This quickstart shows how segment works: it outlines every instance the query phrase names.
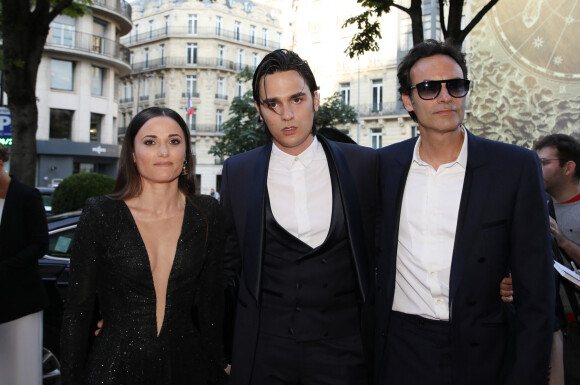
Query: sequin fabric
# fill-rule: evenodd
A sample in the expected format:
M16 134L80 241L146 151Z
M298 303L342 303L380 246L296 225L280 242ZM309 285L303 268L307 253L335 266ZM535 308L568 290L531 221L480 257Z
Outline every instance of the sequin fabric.
M182 229L168 283L165 316L160 332L157 337L156 298L150 265L145 246L129 209L124 202L103 197L90 198L85 205L73 242L68 302L63 318L61 346L63 384L121 384L125 385L164 384L223 384L226 378L223 369L222 330L223 304L223 228L221 208L213 198L192 196L187 199ZM105 326L91 344L90 336L96 328L93 315L96 300Z

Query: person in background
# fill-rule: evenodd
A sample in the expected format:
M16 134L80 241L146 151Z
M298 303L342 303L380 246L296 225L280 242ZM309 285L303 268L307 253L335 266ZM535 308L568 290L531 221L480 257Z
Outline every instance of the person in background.
M210 196L214 198L219 202L220 200L220 194L217 192L216 192L214 188L211 188L210 192Z
M189 383L205 385L225 383L226 378L222 344L223 294L223 245L224 239L221 209L215 199L196 195L189 129L181 116L169 108L151 107L138 113L129 124L122 147L116 184L112 193L107 196L89 198L85 204L72 246L69 296L63 318L61 345L63 383L68 384L178 385ZM99 308L103 321L102 328L90 346L89 339L94 320L93 311L97 294Z
M580 266L580 166L580 143L571 136L562 134L552 134L540 139L534 146L542 165L542 171L545 189L552 199L555 217L550 216L550 230L556 242L554 246L556 255L561 254L561 251ZM566 327L567 322L559 292L560 285L556 284L556 321L554 325L554 331L550 364L550 370L549 385L564 385L565 381L564 362L564 343L562 330ZM514 296L511 276L502 280L501 289L502 297L505 302L513 302Z
M452 46L432 40L426 40L412 48L399 64L398 75L402 104L419 127L420 136L379 150L379 216L377 269L375 384L436 385L496 385L511 384L544 385L547 377L552 333L554 290L546 205L539 161L533 152L522 148L479 138L468 131L464 124L465 100L470 84L464 55ZM513 272L514 288L522 295L515 307L515 328L510 327L508 309L498 296L498 285L509 269Z
M20 183L14 176L9 176L6 170L6 164L9 159L8 149L0 144L0 321L0 385L42 385L43 309L48 306L48 298L38 271L38 259L42 257L48 248L48 233L46 215L39 190Z
M230 385L364 385L369 384L372 358L372 305L374 293L374 274L373 270L376 170L376 152L372 149L330 141L316 133L315 116L319 102L316 82L308 64L292 51L276 50L265 56L255 71L252 85L255 105L270 141L267 145L227 159L223 166L221 204L225 211L227 240L225 253L226 285L238 290L233 343Z

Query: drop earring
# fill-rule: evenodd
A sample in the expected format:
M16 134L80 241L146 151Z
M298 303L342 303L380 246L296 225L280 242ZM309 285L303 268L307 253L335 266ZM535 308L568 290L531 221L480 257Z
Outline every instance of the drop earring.
M185 159L183 166L181 175L186 176L184 175L188 175L187 165L187 161Z

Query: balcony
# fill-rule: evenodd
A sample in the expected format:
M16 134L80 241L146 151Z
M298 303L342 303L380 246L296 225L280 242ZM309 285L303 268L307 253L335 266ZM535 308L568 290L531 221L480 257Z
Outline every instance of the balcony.
M216 99L228 100L228 96L224 94L216 93L215 96Z
M71 54L77 54L89 56L97 60L107 58L111 59L106 63L115 67L124 74L130 70L130 53L129 49L116 41L105 38L101 36L74 31L63 34L61 30L56 30L61 33L58 35L51 29L45 44L45 49L55 51L66 51Z
M147 71L152 70L170 68L187 68L212 69L225 70L235 72L239 72L238 67L238 63L233 61L221 59L216 57L212 58L198 58L193 62L188 62L188 61L184 54L183 56L176 56L153 59L151 59L145 62L141 62L133 63L132 68L133 72Z
M165 28L154 29L149 31L139 31L138 36L134 32L127 36L124 36L120 41L127 46L133 46L140 44L171 37L202 38L213 38L243 45L269 51L281 48L278 42L268 39L265 45L262 38L256 36L252 39L251 35L247 34L238 33L233 30L229 30L221 29L221 33L217 35L215 27L198 28L194 31L185 26L170 26Z
M223 123L222 125L212 124L196 124L195 126L191 128L191 135L208 134L222 134L223 132Z
M197 92L193 92L187 93L188 92L183 92L182 94L182 98L188 98L190 95L193 98L199 98L200 96L201 95Z
M132 27L131 16L132 18L132 7L124 0L92 0L92 9L95 14L105 13L117 23L121 36L129 33Z
M364 104L360 105L360 110L359 112L361 117L377 116L388 115L392 115L397 114L397 102L386 102L379 104L375 103L371 104Z

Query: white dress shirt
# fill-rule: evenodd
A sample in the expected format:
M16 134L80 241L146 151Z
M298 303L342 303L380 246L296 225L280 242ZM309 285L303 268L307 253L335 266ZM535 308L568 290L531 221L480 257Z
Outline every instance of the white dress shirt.
M413 158L406 183L402 203L399 228L396 270L396 282L393 306L393 310L437 320L449 320L449 286L451 266L457 222L467 160L467 135L463 127L464 141L458 158L453 162L442 165L436 170L421 159L419 153L420 139L416 142Z
M282 151L273 143L268 172L267 186L272 212L277 222L290 233L313 248L322 244L327 237L330 225L332 212L332 188L327 160L324 150L315 137L314 140L306 150L297 156L290 155Z

